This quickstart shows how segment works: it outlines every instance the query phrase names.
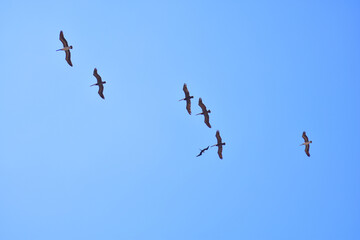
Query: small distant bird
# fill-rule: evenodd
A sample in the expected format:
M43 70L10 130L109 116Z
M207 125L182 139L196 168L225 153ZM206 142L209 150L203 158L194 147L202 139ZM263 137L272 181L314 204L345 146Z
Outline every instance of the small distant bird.
M202 113L195 114L198 115L204 115L204 121L206 125L210 128L211 128L211 126L209 122L209 114L207 113L211 113L211 111L206 109L206 107L203 103L201 98L199 98L199 100L198 104L201 108L202 109Z
M66 55L65 60L66 58L66 60L70 66L73 66L71 60L71 58L70 49L74 48L72 46L68 46L68 44L65 38L64 37L63 31L60 31L60 40L63 44L63 48L62 49L58 49L57 51L61 51L61 50L65 51Z
M220 135L219 130L216 132L217 144L210 146L212 147L217 146L218 148L218 154L220 159L223 159L222 154L222 146L226 144L225 142L223 143L221 138Z
M200 150L201 152L195 157L198 157L202 155L203 153L204 152L209 149L209 145L207 148L201 149Z
M102 85L106 83L106 81L102 81L101 77L98 75L97 70L95 67L94 70L93 74L96 78L97 79L97 83L96 84L92 84L91 86L95 86L95 85L99 86L99 89L98 94L99 94L101 98L105 99L104 95L103 94L104 86Z
M303 139L304 139L304 143L299 146L305 145L305 153L306 153L308 157L310 157L309 148L310 147L310 143L312 143L312 141L309 141L309 140L307 136L305 130L302 135Z
M189 91L188 91L186 83L185 83L183 87L183 90L185 94L185 98L179 100L179 101L186 100L186 108L189 114L191 115L191 101L190 99L194 97L192 96L190 96Z

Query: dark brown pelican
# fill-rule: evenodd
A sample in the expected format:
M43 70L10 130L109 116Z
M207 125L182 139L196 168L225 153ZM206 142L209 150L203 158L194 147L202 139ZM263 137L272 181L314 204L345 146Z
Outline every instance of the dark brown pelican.
M225 142L223 143L221 138L220 135L219 130L216 132L217 144L210 146L212 147L217 146L218 148L218 154L220 159L223 159L222 154L222 146L226 144Z
M60 31L60 40L63 44L63 48L62 49L58 49L57 51L61 51L61 50L65 51L66 55L65 60L66 58L66 60L70 66L73 66L71 60L71 58L70 49L74 48L72 46L68 46L68 44L65 38L64 37L63 33L64 32Z
M202 153L209 149L209 145L207 148L201 149L200 150L201 152L195 157L198 157L202 155Z
M186 83L185 83L183 87L183 90L185 94L185 98L179 100L179 101L186 100L186 108L189 114L191 115L191 101L190 99L194 97L192 96L190 96L189 91L188 91Z
M204 121L206 125L210 128L211 128L211 126L209 122L209 114L207 113L211 113L211 111L206 109L206 107L203 103L201 98L199 98L199 100L198 104L201 108L202 109L202 113L195 114L198 115L204 115Z
M101 98L105 99L104 95L103 94L104 86L102 85L106 83L106 81L102 81L101 77L98 75L97 70L95 67L94 70L93 74L96 78L97 79L97 83L96 84L92 84L91 86L95 86L95 85L99 86L99 89L98 94L99 94Z
M311 141L309 141L305 131L304 131L302 136L304 140L304 143L299 146L305 145L305 153L306 153L309 158L310 156L309 150L310 144L311 143L313 142Z

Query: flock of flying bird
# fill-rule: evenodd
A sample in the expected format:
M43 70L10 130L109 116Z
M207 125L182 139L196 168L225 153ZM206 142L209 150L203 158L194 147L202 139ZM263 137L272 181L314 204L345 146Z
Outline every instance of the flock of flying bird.
M73 46L69 46L67 41L64 36L63 31L60 31L60 41L62 42L63 46L63 48L56 50L59 51L65 51L66 56L65 57L66 60L68 64L72 67L73 65L71 61L71 57L70 50L71 48L72 50ZM99 94L101 98L105 99L103 92L104 88L103 84L104 84L107 82L102 80L100 76L97 72L97 70L98 69L94 68L93 74L97 80L97 83L91 85L91 86L95 86L95 85L99 86L98 94Z
M59 51L65 51L65 59L70 66L73 66L71 59L70 49L73 49L73 47L68 45L68 43L64 36L63 31L60 31L60 40L63 44L63 48L56 50ZM103 92L104 88L105 81L103 81L98 73L95 67L93 73L98 82L89 86L98 86L99 88L98 93L101 98L105 99ZM198 105L202 108L202 112L195 115L203 115L205 124L210 128L211 126L209 120L209 113L211 113L202 102L202 98L199 98ZM191 116L191 98L195 98L189 94L186 83L185 85L184 83L183 90L185 94L185 98L179 100L179 101L186 100L186 109ZM217 130L216 135L217 140L217 144L212 145L211 147L218 146L218 155L220 159L223 159L222 152L223 145L225 145L225 142L222 142L222 138L221 138L219 130ZM309 149L312 142L308 140L305 130L302 135L304 142L299 146L305 145L305 152L309 158L310 156ZM209 149L210 145L207 148L201 149L199 154L195 157L201 156L205 151Z
M199 104L200 108L201 106L202 112L195 115L204 115L204 121L206 125L210 128L211 128L211 126L209 120L209 113L211 113L211 111L206 108L202 101L202 98L199 98L198 106ZM191 96L187 88L187 84L185 83L183 86L183 90L185 94L185 98L178 100L181 101L185 100L186 102L186 108L189 114L191 115L191 99L195 97ZM222 141L219 130L217 130L216 135L217 140L217 144L212 145L211 147L213 147L217 146L218 148L218 154L220 159L223 159L222 154L222 146L226 144L222 142ZM209 149L210 146L206 147L208 148L201 149L199 154L195 157L198 157L202 155L205 151Z

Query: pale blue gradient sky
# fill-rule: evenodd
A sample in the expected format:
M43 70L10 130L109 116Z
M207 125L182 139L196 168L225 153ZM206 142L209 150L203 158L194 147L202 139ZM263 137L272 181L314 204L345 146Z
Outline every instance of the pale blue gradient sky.
M0 144L0 240L138 239L296 239L360 240L360 114L359 110L360 96L360 3L356 1L307 1L60 1L14 1L3 3L0 16L1 45ZM200 112L197 101L200 96L211 111L210 119L213 129L206 128L202 117L187 114L184 103L177 100L183 97L182 84L187 83L190 93L195 96L192 113ZM213 148L197 159L198 149L216 143L215 130L220 130L225 144L222 162ZM72 54L73 69L66 64L64 53L54 51L62 47L59 37L60 29L73 47ZM104 101L98 96L97 89L88 87L97 80L91 75L95 66L106 83ZM304 129L312 141L310 159L305 154L301 136Z

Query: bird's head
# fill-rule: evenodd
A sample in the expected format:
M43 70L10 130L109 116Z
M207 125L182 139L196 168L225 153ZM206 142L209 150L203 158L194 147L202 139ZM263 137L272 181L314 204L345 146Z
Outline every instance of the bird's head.
M208 113L211 113L211 110L208 110Z
M190 96L190 99L194 98L194 96Z
M312 141L308 142L311 143L312 143Z
M225 141L223 144L222 142L222 145L226 145Z
M101 82L104 84L107 82L105 81Z
M71 49L73 49L73 46L68 47Z

